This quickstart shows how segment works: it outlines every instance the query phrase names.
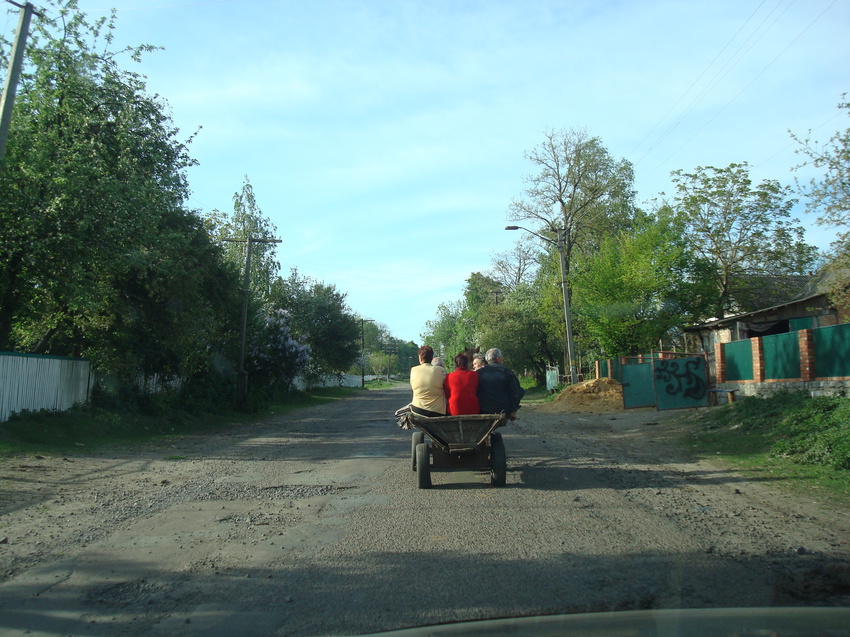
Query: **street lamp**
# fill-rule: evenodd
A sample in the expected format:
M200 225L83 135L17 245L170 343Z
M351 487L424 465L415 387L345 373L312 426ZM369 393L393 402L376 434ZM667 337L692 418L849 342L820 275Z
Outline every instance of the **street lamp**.
M571 324L571 319L569 303L568 289L566 277L566 229L557 229L558 240L556 241L523 227L510 225L505 227L505 230L523 230L556 247L560 256L561 280L566 331L567 351L567 359L565 363L570 372L571 383L575 385L578 381L578 375L575 363L575 349Z

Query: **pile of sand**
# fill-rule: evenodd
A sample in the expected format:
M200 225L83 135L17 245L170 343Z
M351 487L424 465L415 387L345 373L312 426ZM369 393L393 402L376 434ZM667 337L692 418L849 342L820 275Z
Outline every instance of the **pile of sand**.
M587 381L566 387L553 402L536 406L535 409L546 413L579 412L606 413L623 410L623 398L621 385L615 380L606 378Z

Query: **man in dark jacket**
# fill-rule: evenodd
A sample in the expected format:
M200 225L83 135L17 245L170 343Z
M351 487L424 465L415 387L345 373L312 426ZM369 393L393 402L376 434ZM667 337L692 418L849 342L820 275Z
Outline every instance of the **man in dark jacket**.
M513 422L516 418L516 413L520 406L520 401L524 393L515 374L503 365L502 352L497 348L492 348L485 353L487 365L476 372L479 376L478 397L481 413L498 413L505 412Z

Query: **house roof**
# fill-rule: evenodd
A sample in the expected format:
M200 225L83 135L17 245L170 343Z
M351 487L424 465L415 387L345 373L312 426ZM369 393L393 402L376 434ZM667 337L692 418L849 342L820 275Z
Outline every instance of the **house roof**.
M828 273L823 269L816 275L781 275L777 276L751 275L745 278L735 291L736 299L741 310L733 315L685 328L688 331L697 331L701 329L715 329L754 318L761 314L768 314L789 306L818 299L826 303L824 288Z
M732 291L737 307L737 314L756 312L766 308L783 305L813 294L819 277L811 275L748 275L740 280L734 287Z

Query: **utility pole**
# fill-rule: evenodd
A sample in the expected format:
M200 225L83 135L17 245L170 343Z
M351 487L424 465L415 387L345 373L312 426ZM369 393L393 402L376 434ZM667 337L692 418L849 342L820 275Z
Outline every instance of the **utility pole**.
M281 240L273 239L256 239L249 235L247 239L236 239L226 238L222 240L229 242L247 243L246 259L243 288L243 298L238 356L236 399L238 409L242 410L246 407L247 393L247 373L244 367L248 309L250 290L250 268L252 243L281 243Z
M361 324L361 388L365 388L365 343L364 326L365 322L374 322L374 320L361 318L360 320Z
M565 318L566 340L566 348L568 365L565 370L568 369L570 374L571 384L576 384L578 381L578 376L575 358L575 348L571 320L568 283L566 277L567 268L566 261L566 250L568 229L566 227L558 230L558 241L557 245L560 261L562 294Z
M10 127L18 80L20 75L31 18L33 13L43 18L43 15L35 10L33 5L27 2L24 6L9 0L6 1L21 8L15 42L12 48L4 90L0 102L0 163L4 157L6 144Z

